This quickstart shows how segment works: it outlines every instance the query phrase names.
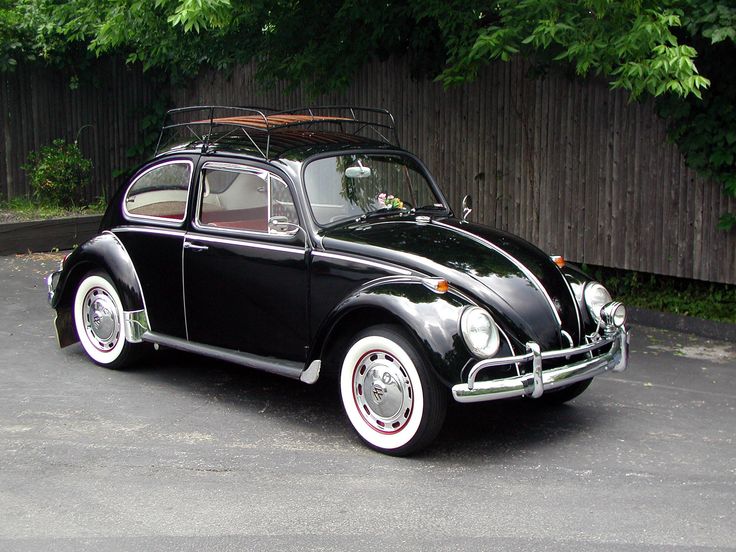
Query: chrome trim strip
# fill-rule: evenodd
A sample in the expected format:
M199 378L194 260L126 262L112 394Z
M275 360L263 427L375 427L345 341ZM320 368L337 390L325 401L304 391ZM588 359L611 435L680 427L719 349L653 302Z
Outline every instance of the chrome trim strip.
M139 343L143 340L141 338L144 333L150 330L148 319L146 312L143 309L135 311L124 311L123 316L125 331L125 335L126 341L133 343Z
M338 260L342 260L386 270L395 274L400 275L408 276L412 274L412 272L406 269L402 269L394 266L378 262L345 255L318 251L313 251L314 256Z
M259 249L263 249L286 252L295 252L304 255L305 250L303 245L297 246L284 246L258 242L239 240L199 234L188 233L184 238L189 241L202 241L210 243L218 243L222 244L249 247Z
M575 296L571 286L568 280L565 275L559 267L557 268L564 282L572 299L575 309L576 317L578 325L578 334L580 337L581 342L583 338L583 329L582 322L580 314L580 306Z
M150 233L162 235L177 236L184 236L187 232L182 229L167 229L145 226L147 227L125 226L119 226L110 231L104 231L113 233L118 232L127 232Z
M294 379L299 379L304 371L304 363L277 359L270 357L265 357L248 353L233 351L228 349L196 343L183 339L161 334L157 334L149 331L144 333L141 337L144 341L206 356L261 370Z
M184 264L185 249L182 243L181 254L181 261L180 268L182 291L182 304L184 315L185 335L187 340L189 340L188 319L186 296L186 286ZM186 235L183 242L184 244L186 241Z
M433 221L433 223L456 232L467 236L477 242L485 245L497 252L518 268L533 284L543 295L549 305L552 312L560 327L562 327L562 322L558 312L551 298L544 287L538 279L525 265L502 249L491 242L472 233L438 221Z
M455 400L462 403L487 401L517 397L530 396L534 398L539 397L546 391L564 387L599 375L607 371L621 372L627 369L629 356L629 333L623 328L612 335L594 344L572 349L539 353L532 349L527 354L501 359L494 359L505 363L533 361L534 369L532 373L528 373L520 376L480 382L469 381L452 387L452 393ZM611 350L597 357L588 358L565 366L543 370L543 360L565 356L572 351L584 352L611 343ZM488 361L481 361L476 366L484 363L486 368L491 365ZM537 344L527 344L527 348Z

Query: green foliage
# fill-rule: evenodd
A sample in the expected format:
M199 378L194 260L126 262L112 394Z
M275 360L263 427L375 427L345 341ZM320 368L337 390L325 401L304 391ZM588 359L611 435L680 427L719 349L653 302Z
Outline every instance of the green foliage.
M107 203L104 197L100 197L93 204L70 207L61 207L57 205L50 205L36 202L24 197L17 197L8 201L0 202L0 221L5 222L16 222L83 215L100 214L104 213Z
M439 78L448 85L474 78L479 67L494 59L508 60L517 55L534 59L541 66L562 62L571 64L578 75L584 76L592 73L613 79L610 86L629 90L633 99L645 93L658 96L668 92L678 96L692 95L699 97L709 80L699 75L694 63L696 52L694 48L678 42L673 30L680 26L680 17L666 2L639 0L614 1L606 0L583 0L576 2L561 0L502 0L495 3L472 44L460 44L451 51L453 63Z
M593 269L587 267L592 274L607 287L615 299L622 301L624 305L670 312L725 322L736 323L736 286L725 284L719 284L651 274L598 267Z
M533 61L535 72L542 74L554 65L569 68L581 76L598 75L608 79L612 87L627 90L633 98L656 96L660 113L669 120L671 137L680 147L690 165L707 176L721 181L727 194L736 195L735 72L731 71L736 35L736 2L732 0L461 0L385 0L379 4L365 0L0 0L0 71L11 70L19 61L38 59L57 64L75 64L91 55L116 54L175 84L194 77L205 67L225 72L238 63L258 61L257 77L265 84L281 81L305 87L312 94L343 88L366 62L408 55L414 76L438 76L447 85L471 81L488 62L522 56ZM734 227L735 215L723 216L721 227Z
M690 36L702 36L713 44L728 40L736 43L736 5L733 1L715 0L684 0L681 7L687 14L685 26Z
M367 60L410 54L416 73L437 74L448 84L472 79L479 68L494 59L507 60L518 54L532 57L542 64L570 63L580 75L595 73L612 78L612 86L628 89L634 97L643 94L699 95L708 82L694 67L695 50L689 44L680 44L673 31L680 26L680 13L672 0L522 0L449 0L388 0L379 5L363 0L22 0L5 2L11 17L33 14L25 41L46 56L65 49L59 38L69 43L84 43L93 53L123 52L130 62L141 62L146 69L162 69L176 78L195 75L204 65L224 70L239 62L259 60L259 76L266 81L279 80L309 84L315 93L345 86L351 77ZM698 18L714 38L727 35L727 13L713 23L705 12Z
M62 139L55 139L50 146L44 146L37 152L32 152L23 168L28 174L33 192L34 198L39 204L63 207L72 207L81 203L85 187L89 184L92 166L91 160L84 158L76 143L68 143Z
M7 0L0 0L0 72L12 71L20 61L34 60L34 56L29 46L32 41L31 35L23 22L23 12L15 6L15 2Z
M147 106L145 111L139 115L141 139L137 143L126 150L126 157L137 165L149 156L153 154L160 135L160 131L165 115L170 104L170 99L165 95L159 95L151 104Z
M704 176L722 183L725 195L736 196L736 75L730 62L736 58L736 2L707 0L691 4L685 2L683 20L691 41L701 53L698 64L711 80L711 87L703 95L702 99L663 97L657 99L657 110L668 122L669 136L678 146L688 165ZM727 212L720 218L719 229L728 230L736 227L736 215Z

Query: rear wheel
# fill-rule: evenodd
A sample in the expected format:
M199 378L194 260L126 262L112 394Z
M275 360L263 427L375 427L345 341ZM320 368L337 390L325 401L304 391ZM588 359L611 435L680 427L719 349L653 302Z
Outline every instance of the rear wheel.
M417 451L431 442L442 427L446 410L446 394L430 370L423 361L417 349L400 328L386 325L370 327L359 333L348 347L343 359L340 376L340 389L344 409L353 427L364 442L373 449L392 455L406 455Z
M122 368L132 359L136 346L126 341L123 307L115 287L104 273L88 273L82 280L77 288L74 300L74 319L78 337L87 355L97 364L115 369Z

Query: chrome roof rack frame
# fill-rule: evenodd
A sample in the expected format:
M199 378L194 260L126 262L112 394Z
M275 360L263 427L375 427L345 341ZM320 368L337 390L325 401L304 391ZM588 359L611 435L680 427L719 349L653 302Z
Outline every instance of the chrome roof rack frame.
M233 106L211 105L202 105L172 109L166 112L159 135L154 156L158 155L166 131L173 129L185 129L198 142L202 143L202 152L206 151L213 139L213 128L219 126L232 127L231 131L222 136L218 136L218 140L242 132L265 160L269 158L272 133L286 128L303 127L310 128L315 125L338 125L342 133L357 136L366 129L375 133L379 140L389 145L400 146L395 120L392 114L386 109L339 105L306 107L286 110ZM253 138L249 131L266 132L265 151ZM175 118L186 117L184 122L175 122ZM225 115L216 116L216 112L225 112ZM377 120L368 120L372 114ZM196 117L198 112L204 117Z

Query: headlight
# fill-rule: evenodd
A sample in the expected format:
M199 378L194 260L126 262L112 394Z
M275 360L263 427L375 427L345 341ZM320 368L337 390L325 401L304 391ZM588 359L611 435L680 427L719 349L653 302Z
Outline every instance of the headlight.
M492 357L498 350L500 343L498 328L488 312L481 308L477 307L469 307L463 313L460 320L460 326L463 337L467 346L474 355L481 357Z
M626 310L623 304L614 301L609 303L603 307L602 312L603 318L607 326L614 326L618 328L622 327L626 321Z
M602 319L601 311L603 307L612 301L611 295L604 286L597 282L590 282L585 287L584 296L585 303L591 315L596 323L600 323Z

